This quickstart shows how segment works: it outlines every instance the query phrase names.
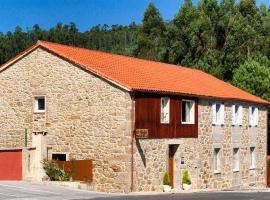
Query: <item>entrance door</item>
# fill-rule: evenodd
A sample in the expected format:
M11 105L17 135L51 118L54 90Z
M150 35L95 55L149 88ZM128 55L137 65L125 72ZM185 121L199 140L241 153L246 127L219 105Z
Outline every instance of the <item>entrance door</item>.
M22 180L22 151L20 150L1 150L0 153L0 180Z
M174 183L174 156L175 150L174 145L169 145L169 158L168 162L169 166L169 172L170 184L173 189Z

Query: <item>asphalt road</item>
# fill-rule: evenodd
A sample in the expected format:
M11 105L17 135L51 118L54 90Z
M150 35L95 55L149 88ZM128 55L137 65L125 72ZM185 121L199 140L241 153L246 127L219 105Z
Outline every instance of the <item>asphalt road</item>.
M230 192L207 192L193 193L159 194L131 194L125 195L109 194L92 192L81 190L77 190L59 186L46 185L39 183L20 182L0 181L0 200L84 200L88 199L103 200L103 199L108 200L152 200L270 200L270 190L252 191Z
M19 181L0 181L0 200L76 200L83 199L81 200L89 199L93 199L101 197L109 197L109 195L107 194L97 193L88 191L71 189L66 187L57 186L51 185L47 185L40 183L34 183Z

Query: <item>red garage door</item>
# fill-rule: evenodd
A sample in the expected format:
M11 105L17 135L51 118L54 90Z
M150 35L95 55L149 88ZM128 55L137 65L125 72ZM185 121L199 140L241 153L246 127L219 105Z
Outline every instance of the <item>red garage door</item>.
M20 150L1 150L0 153L0 180L22 180L22 151Z

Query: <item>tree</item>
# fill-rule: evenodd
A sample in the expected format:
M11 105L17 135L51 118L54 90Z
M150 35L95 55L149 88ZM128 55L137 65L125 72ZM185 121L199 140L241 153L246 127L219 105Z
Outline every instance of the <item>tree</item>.
M154 60L163 60L163 57L165 53L164 42L164 33L166 29L162 18L158 10L154 5L153 3L150 3L145 11L142 25L139 30L137 44L136 48L134 51L134 55L138 57L143 58Z
M239 4L237 4L234 10L234 13L230 16L228 28L228 33L226 41L224 47L224 63L226 67L225 76L225 80L231 80L233 75L233 71L246 61L245 60L261 51L262 37L261 32L262 22L259 10L256 4L255 0L240 0Z
M248 59L245 63L240 66L235 72L233 77L232 84L250 93L258 96L265 99L266 100L270 101L270 68L269 66L261 65L264 64L270 63L267 59L261 59L262 64L259 63L259 62L253 59Z

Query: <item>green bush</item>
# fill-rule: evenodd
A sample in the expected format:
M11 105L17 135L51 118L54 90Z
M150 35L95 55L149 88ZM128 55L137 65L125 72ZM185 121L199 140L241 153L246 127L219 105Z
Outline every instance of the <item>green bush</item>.
M187 184L190 185L191 183L188 171L186 170L185 169L183 173L182 182L183 184Z
M270 165L270 160L267 160L267 165Z
M165 172L163 176L163 185L170 185L170 180L169 176L167 172Z
M47 175L50 179L52 181L69 181L70 179L70 174L59 168L60 167L56 164L48 161L44 161L43 163L43 167Z

